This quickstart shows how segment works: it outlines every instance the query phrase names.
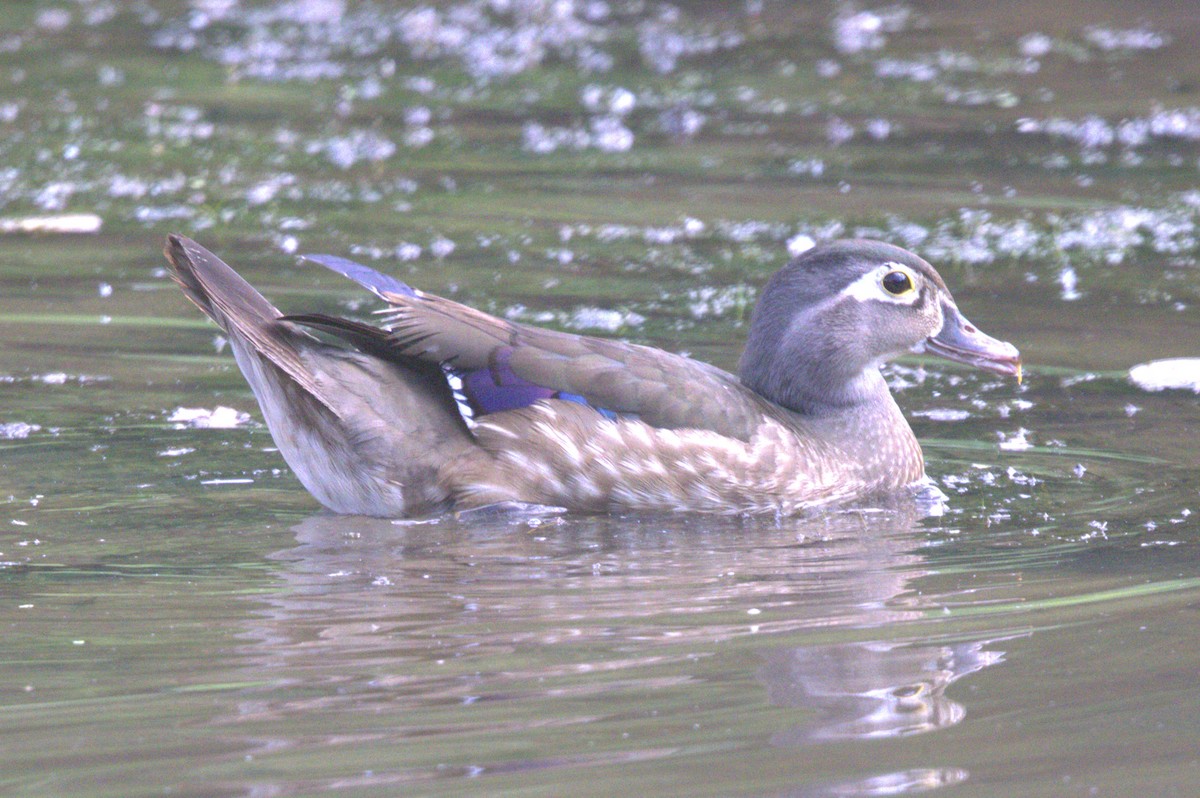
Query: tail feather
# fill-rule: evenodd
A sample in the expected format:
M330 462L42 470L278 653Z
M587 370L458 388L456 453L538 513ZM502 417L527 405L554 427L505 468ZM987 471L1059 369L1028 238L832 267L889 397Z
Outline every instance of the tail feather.
M331 335L345 341L361 351L386 359L397 359L394 347L390 345L388 331L364 323L318 313L309 314L294 314L282 316L282 320ZM415 363L422 363L410 358L402 358L406 361L411 360Z
M257 325L266 320L277 318L282 314L245 280L230 267L209 251L190 239L176 234L171 234L167 238L164 254L173 268L172 277L182 288L189 299L228 332L231 321Z
M439 477L442 467L476 447L454 405L453 396L435 364L414 363L387 350L387 332L360 323L320 315L286 317L217 256L183 236L170 235L164 252L185 295L227 333L239 366L255 394L276 444L300 481L325 506L337 512L391 517L417 514L446 507L452 496ZM334 334L356 347L358 351L320 341L290 318Z
M410 384L423 383L422 388L432 397L441 399L443 408L448 416L461 421L457 404L442 369L438 364L404 355L398 352L388 331L364 323L322 314L298 314L280 317L285 321L320 331L340 339L366 354L401 367L412 376Z
M301 357L298 347L314 339L299 328L282 321L282 314L251 285L215 255L188 238L174 234L168 236L164 253L172 267L172 277L191 301L233 339L243 338L251 348L282 370L305 390L336 413L335 405L326 399Z

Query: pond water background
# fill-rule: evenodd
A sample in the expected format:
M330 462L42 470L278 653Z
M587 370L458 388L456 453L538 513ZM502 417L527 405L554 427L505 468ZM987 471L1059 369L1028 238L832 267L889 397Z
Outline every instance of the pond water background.
M397 6L376 1L9 0L0 17L0 794L25 795L730 795L1193 796L1200 779L1200 398L1190 390L1149 392L1128 379L1134 364L1200 353L1200 15L1192 2L834 4L473 1ZM226 347L166 276L160 251L167 232L183 232L221 254L284 310L366 315L374 306L353 285L296 260L306 250L356 257L422 287L516 319L679 349L732 369L756 292L792 249L850 234L911 246L938 267L973 322L1023 349L1028 378L1019 386L935 360L906 359L887 370L950 505L932 518L907 505L850 509L779 522L683 517L466 517L415 525L323 514L284 466ZM28 232L46 218L95 233Z

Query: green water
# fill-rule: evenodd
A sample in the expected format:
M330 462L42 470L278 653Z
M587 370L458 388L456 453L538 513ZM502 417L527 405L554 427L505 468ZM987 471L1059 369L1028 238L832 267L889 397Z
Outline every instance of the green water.
M1200 355L1200 17L1190 5L924 3L884 8L866 19L838 4L436 3L425 11L359 2L252 2L5 2L0 27L0 410L0 793L25 796L494 795L880 796L935 790L962 796L1191 796L1200 777L1200 397L1189 391L1145 391L1127 378L1135 363ZM888 371L950 504L940 517L907 506L856 508L783 523L675 517L467 517L417 525L323 515L284 466L227 349L164 274L160 249L167 232L186 233L223 256L284 310L366 315L373 307L354 286L295 259L306 250L356 257L422 287L515 318L681 350L733 368L756 290L803 240L865 234L910 246L933 261L974 323L1022 348L1029 376L1022 386L932 360L905 360ZM23 219L94 213L98 234L15 233ZM203 430L170 419L183 407L249 412L235 427Z

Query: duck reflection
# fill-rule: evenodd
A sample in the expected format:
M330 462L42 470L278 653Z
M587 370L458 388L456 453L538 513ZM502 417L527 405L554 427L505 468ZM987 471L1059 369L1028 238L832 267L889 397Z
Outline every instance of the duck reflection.
M247 697L239 721L346 712L398 712L453 730L466 707L499 707L501 701L519 701L518 717L556 712L564 700L586 704L588 716L555 719L553 724L598 723L639 713L645 701L667 702L670 724L720 698L714 693L758 679L772 705L797 708L795 724L769 737L774 747L809 746L831 741L896 737L947 728L963 720L965 708L944 693L955 680L1003 660L986 639L943 643L920 639L932 600L909 584L930 574L921 512L907 504L781 522L685 517L588 517L511 513L403 524L365 517L316 515L295 526L296 545L272 555L286 587L259 597L243 652L256 669L269 666L317 690L281 691L265 700ZM968 774L937 770L929 780L908 771L870 777L905 784L955 783ZM840 795L885 793L844 783L833 791ZM672 756L665 746L637 756Z
M963 705L945 696L946 687L959 678L1002 661L1002 652L984 651L985 641L941 646L866 642L780 649L770 652L760 673L773 705L813 708L819 714L813 723L776 734L771 741L778 745L794 745L822 741L899 736L933 731L959 723L966 713Z

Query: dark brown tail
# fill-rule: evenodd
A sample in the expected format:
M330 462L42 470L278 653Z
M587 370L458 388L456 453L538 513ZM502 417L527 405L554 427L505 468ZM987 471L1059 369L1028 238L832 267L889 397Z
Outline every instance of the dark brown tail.
M173 234L168 236L164 253L172 267L172 276L184 291L187 297L228 333L231 327L256 326L283 315L230 267L206 249L184 236Z
M279 320L282 314L253 287L218 257L192 240L180 235L173 234L168 236L164 252L172 268L172 276L190 300L225 331L236 344L239 338L328 406L311 376L309 367L301 361L298 348L313 339L297 327Z
M170 235L164 252L185 295L226 332L239 366L258 401L276 444L300 481L325 506L337 512L393 517L427 512L444 507L451 498L437 477L443 464L474 446L451 396L435 365L419 364L414 369L405 357L388 357L386 331L345 320L328 318L325 324L314 324L359 347L360 352L324 343L288 319L230 267L212 253L184 236ZM309 323L326 317L296 317Z

